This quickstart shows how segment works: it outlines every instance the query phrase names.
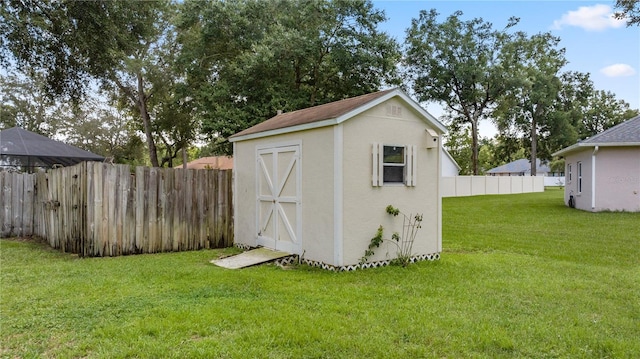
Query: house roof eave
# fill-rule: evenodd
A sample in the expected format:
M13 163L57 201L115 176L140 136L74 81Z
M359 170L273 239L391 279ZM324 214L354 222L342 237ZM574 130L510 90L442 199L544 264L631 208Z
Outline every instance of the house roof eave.
M565 156L566 154L578 151L589 148L598 147L631 147L640 146L640 142L606 142L602 143L578 143L571 146L565 148L552 154L552 156Z
M333 118L334 119L329 119L320 121L303 124L294 126L286 127L243 135L229 137L228 140L230 142L236 142L260 138L289 133L296 132L330 126L337 124L337 119Z

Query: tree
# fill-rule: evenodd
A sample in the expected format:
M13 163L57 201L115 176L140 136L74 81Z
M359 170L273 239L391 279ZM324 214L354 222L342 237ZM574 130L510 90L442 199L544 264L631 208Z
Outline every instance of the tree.
M458 164L460 168L460 175L469 175L473 174L473 167L471 163L471 153L472 149L470 132L469 128L462 129L450 127L444 145L449 153L455 160Z
M134 119L125 116L114 108L102 103L98 97L87 98L80 104L69 104L59 118L60 123L58 134L64 142L72 145L103 156L116 163L124 163L132 165L140 165L144 163L145 157L144 143L137 133Z
M526 157L526 145L520 137L511 132L506 132L502 131L497 134L494 139L495 142L493 158L494 156L493 167L500 166Z
M554 138L550 139L546 145L551 148L551 153L574 143L581 137L579 135L582 130L584 115L588 108L589 99L591 98L595 90L589 73L583 73L575 71L564 72L560 77L561 86L557 102L555 106L556 110L553 116L563 117L563 121L555 121L564 124L564 128L556 130Z
M640 25L640 2L636 0L616 0L615 8L620 10L615 13L614 15L616 19L627 19L627 26L636 25Z
M40 73L45 78L48 92L55 95L63 95L77 100L81 98L90 82L86 80L92 77L100 77L111 72L120 59L122 53L131 53L152 28L152 22L146 21L153 12L157 2L97 1L67 1L5 0L0 8L0 58L5 66L15 61L18 68L27 74Z
M557 99L562 85L560 78L560 70L567 62L564 56L564 49L558 47L560 39L548 33L540 33L530 37L519 31L508 45L509 51L504 52L504 60L511 65L516 86L510 88L499 98L499 104L493 112L495 118L501 128L514 127L517 132L522 134L529 144L529 151L531 167L531 175L536 175L537 158L549 159L551 154L544 151L539 154L538 141L544 141L557 134L561 134L566 126L565 117L555 115Z
M580 129L580 139L585 139L603 131L637 115L639 111L630 109L630 105L623 100L618 100L612 92L599 90L593 92L589 98L587 107L584 113Z
M595 89L588 73L572 72L566 72L561 75L562 87L557 101L555 116L564 116L566 125L562 131L556 131L561 141L555 144L551 143L548 144L554 152L575 142L592 136L618 124L637 115L639 111L630 109L630 105L623 100L618 100L612 92ZM559 136L564 135L565 139Z
M436 22L438 14L433 8L430 12L422 10L418 19L413 19L405 40L406 51L404 65L412 82L412 88L418 99L425 102L437 101L445 105L450 117L453 121L471 126L471 162L473 174L479 174L478 159L478 123L487 117L495 101L509 86L510 81L504 64L499 57L508 38L506 30L519 22L512 17L504 31L494 31L491 24L478 18L467 21L460 20L463 12L457 11L441 23Z
M463 129L455 128L450 128L450 132L446 136L445 146L447 150L456 161L460 167L460 175L472 175L473 167L471 164L471 141L470 130L468 127ZM479 173L482 174L492 168L506 163L511 161L505 161L505 157L500 157L495 139L483 138L479 139L478 161Z
M368 0L308 1L294 1L288 0L268 1L246 0L247 1L213 2L186 1L179 26L183 57L179 62L184 66L188 84L192 91L196 115L202 119L203 130L214 143L218 144L217 153L230 153L231 148L226 140L228 136L276 115L278 110L291 111L379 90L384 84L397 84L396 65L399 58L399 45L386 34L378 32L377 25L386 19Z
M0 129L10 128L17 126L29 131L37 133L49 137L55 134L59 125L56 114L60 111L60 106L46 96L44 89L44 80L40 77L36 77L32 79L12 74L3 74L0 78Z
M32 76L39 74L45 77L47 91L50 95L70 99L77 103L86 93L91 79L96 79L104 89L112 91L122 106L132 106L145 136L152 166L159 167L156 139L171 121L163 121L163 127L153 121L160 112L150 107L152 98L162 91L169 92L173 80L178 76L173 71L172 51L174 46L171 20L174 15L175 6L167 0L137 2L117 1L79 1L57 2L28 0L24 1L9 0L0 12L0 36L2 60L6 63L16 62L18 69ZM179 142L184 146L184 138Z
M124 116L114 108L105 103L104 96L95 95L93 96L85 95L83 101L78 103L50 100L44 90L44 80L38 77L34 78L12 75L2 75L0 79L0 97L2 101L2 113L0 113L0 129L17 126L98 154L111 158L118 163L141 164L144 159L144 144L136 133L135 127L131 125L133 120Z

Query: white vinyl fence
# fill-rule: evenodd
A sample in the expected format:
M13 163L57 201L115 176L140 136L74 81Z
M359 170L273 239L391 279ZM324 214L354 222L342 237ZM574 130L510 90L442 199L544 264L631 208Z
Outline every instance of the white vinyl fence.
M561 187L565 185L565 178L564 176L560 176L558 177L543 177L544 179L544 185L545 187L552 186L557 186Z
M538 192L543 192L545 185L545 177L541 176L456 176L454 177L442 177L442 197L454 197L498 194L512 194Z

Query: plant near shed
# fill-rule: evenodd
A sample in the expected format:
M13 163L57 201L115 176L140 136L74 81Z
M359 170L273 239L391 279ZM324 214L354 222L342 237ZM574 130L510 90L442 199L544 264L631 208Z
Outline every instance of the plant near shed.
M404 267L411 263L412 252L412 248L418 231L421 227L421 223L423 219L423 214L417 214L413 215L411 214L407 215L401 212L398 208L388 205L385 210L389 214L395 217L401 214L403 217L402 233L394 232L391 237L391 243L395 244L397 248L397 256L391 263L398 264ZM384 227L380 225L375 235L371 240L363 256L360 260L360 264L365 264L374 253L375 248L379 248L381 244L385 241L384 236Z

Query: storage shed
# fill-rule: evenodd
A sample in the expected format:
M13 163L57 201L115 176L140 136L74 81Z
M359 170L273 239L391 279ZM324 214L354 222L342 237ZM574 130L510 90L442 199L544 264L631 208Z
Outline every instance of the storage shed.
M447 131L444 126L401 90L391 89L279 115L230 137L234 150L234 212L235 244L244 248L262 246L299 255L303 262L335 270L357 269L365 251L380 225L384 227L386 239L394 232L402 233L403 221L386 213L385 208L392 205L408 215L423 214L423 222L413 245L412 255L416 260L437 259L441 250L441 206L440 185L442 156L440 136ZM386 264L397 256L396 246L387 240L364 265L368 267Z

